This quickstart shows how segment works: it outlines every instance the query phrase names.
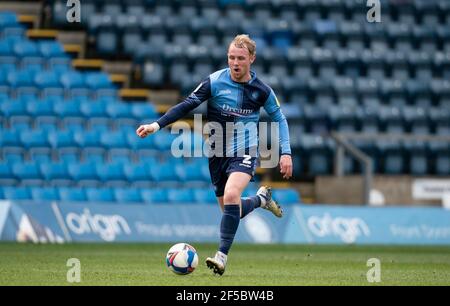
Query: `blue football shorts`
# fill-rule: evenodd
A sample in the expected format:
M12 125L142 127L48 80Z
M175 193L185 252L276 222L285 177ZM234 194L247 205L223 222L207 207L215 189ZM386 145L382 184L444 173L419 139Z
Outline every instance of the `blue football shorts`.
M254 177L257 163L257 158L249 155L242 157L213 157L209 158L209 167L211 179L217 197L223 197L226 183L230 174L234 172L241 172L249 174L251 177L251 181L254 181Z

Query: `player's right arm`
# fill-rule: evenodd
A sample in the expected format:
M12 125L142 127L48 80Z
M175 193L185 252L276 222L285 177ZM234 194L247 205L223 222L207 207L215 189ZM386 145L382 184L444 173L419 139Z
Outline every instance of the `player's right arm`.
M187 115L189 112L197 107L202 103L207 100L211 97L211 93L210 78L207 78L193 91L191 95L181 102L171 108L159 119L157 121L150 124L142 125L136 130L136 134L140 137L143 138L158 131L159 129L163 128L180 119Z

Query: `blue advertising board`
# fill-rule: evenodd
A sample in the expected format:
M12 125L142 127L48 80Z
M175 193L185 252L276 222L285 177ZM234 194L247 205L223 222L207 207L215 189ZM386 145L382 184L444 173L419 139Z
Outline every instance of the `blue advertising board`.
M221 213L217 206L203 205L116 205L88 203L33 203L5 201L0 203L0 239L8 241L24 241L57 243L68 242L218 242ZM450 245L450 211L440 208L390 208L352 207L317 205L312 206L296 205L285 208L285 216L280 219L274 217L270 212L260 209L253 212L241 221L236 238L236 242L255 243L333 244L407 244Z

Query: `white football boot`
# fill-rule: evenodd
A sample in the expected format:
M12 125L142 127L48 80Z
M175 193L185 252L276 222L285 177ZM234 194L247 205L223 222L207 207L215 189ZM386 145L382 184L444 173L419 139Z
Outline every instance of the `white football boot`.
M272 199L272 191L271 187L267 186L263 186L257 191L257 195L260 196L261 200L261 207L272 212L276 217L281 218L283 215L283 211L281 207L276 201Z
M206 263L208 267L208 268L213 269L213 273L221 275L224 273L227 261L227 255L219 251L217 251L213 259L209 257L206 259Z

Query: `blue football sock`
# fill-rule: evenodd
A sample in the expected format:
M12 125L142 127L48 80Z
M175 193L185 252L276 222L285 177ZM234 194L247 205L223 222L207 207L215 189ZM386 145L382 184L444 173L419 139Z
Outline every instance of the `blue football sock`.
M220 242L219 251L227 255L229 250L230 249L234 239L236 231L237 231L240 220L240 206L236 204L232 204L230 205L224 205L224 211L221 222L220 231Z
M252 196L254 197L242 198L241 197L242 211L241 219L243 218L255 209L261 206L261 200L259 196Z

